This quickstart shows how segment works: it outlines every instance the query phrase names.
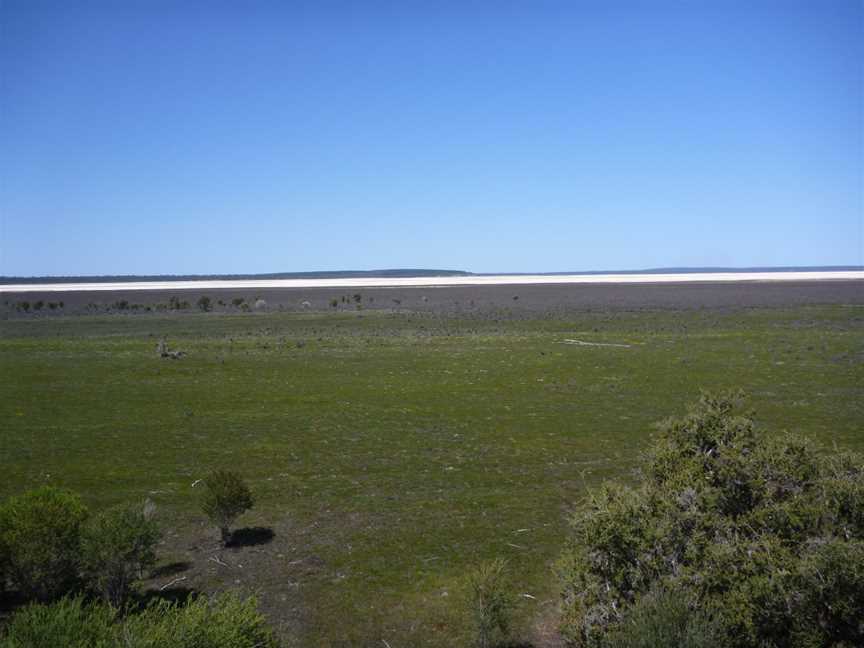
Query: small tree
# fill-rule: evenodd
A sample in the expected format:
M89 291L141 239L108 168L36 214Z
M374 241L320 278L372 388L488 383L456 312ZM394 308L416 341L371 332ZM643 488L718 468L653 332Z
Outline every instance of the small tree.
M0 509L0 546L4 547L9 574L22 593L29 598L44 600L55 598L70 588L76 579L81 527L87 516L87 510L77 495L55 488L46 486L10 499Z
M498 558L477 568L468 575L469 592L476 633L476 647L481 648L489 648L507 641L510 628L510 618L514 602L509 586L506 569L506 561Z
M153 565L156 558L154 548L160 536L157 524L143 507L123 505L108 510L95 517L86 525L82 534L82 566L89 581L105 601L116 607L122 607L132 591L135 580L141 577L144 569Z
M211 298L205 295L200 297L197 302L198 308L203 312L207 312L211 310Z
M204 480L206 490L202 504L202 510L208 517L220 530L222 542L227 546L231 537L230 528L239 516L253 507L254 499L251 492L239 474L232 471L216 470Z

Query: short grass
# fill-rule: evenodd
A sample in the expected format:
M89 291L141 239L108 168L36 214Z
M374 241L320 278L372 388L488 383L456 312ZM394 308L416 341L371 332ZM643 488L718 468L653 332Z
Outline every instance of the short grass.
M182 585L207 591L234 586L258 592L264 608L289 645L453 646L469 637L460 585L465 572L478 562L500 556L508 559L520 602L518 632L530 639L532 624L553 614L556 593L550 566L565 538L567 511L591 487L608 478L628 478L658 419L678 412L703 389L743 387L764 428L800 432L827 447L864 448L864 308L835 306L779 310L585 313L551 318L453 317L374 312L350 313L78 317L0 322L0 497L49 483L79 491L93 508L148 497L158 504L167 534L161 551L168 566L150 582L154 587L182 577ZM231 468L245 474L259 502L242 524L273 529L272 542L221 552L198 510L196 483L210 468ZM156 341L162 336L189 356L177 361L156 358ZM567 345L566 339L632 345L625 347Z

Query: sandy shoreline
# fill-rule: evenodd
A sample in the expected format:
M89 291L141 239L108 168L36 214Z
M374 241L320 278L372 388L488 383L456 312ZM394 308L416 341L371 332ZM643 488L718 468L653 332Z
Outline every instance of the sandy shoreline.
M141 282L26 284L0 285L0 293L102 291L184 290L218 289L313 288L415 287L485 286L510 285L575 284L639 284L717 282L772 282L840 280L864 280L864 271L825 271L821 272L752 272L641 274L575 275L518 275L380 278L375 277L320 279L222 280Z

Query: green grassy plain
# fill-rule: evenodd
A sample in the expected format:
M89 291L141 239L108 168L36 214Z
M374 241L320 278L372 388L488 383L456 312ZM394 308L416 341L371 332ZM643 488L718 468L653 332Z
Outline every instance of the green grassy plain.
M374 312L234 315L198 314L23 319L0 322L0 497L48 483L76 490L92 508L149 497L157 503L166 533L160 552L167 567L147 584L155 588L181 577L180 586L206 591L235 587L258 592L262 606L289 646L452 646L468 636L459 583L468 567L498 556L508 558L519 599L519 633L530 640L536 624L554 617L555 593L551 564L565 539L567 510L590 488L609 478L628 478L658 419L679 412L701 389L745 388L760 424L771 431L798 431L824 446L864 450L864 308L857 305L771 310L589 312L539 319ZM259 502L241 525L268 527L276 534L271 542L222 551L199 511L195 483L212 468L231 468L245 475ZM157 358L154 348L160 336L189 355L178 361ZM571 346L566 339L631 346Z

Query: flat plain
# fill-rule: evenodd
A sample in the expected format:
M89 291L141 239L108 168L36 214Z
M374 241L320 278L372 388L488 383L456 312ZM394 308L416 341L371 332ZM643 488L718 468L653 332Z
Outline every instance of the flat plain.
M861 281L775 284L683 284L656 286L508 286L393 289L210 291L215 312L195 312L197 292L7 295L0 327L0 498L48 483L77 490L94 510L120 501L155 501L164 529L160 564L144 585L164 597L234 588L255 593L280 636L291 646L452 646L468 637L462 577L470 567L497 556L507 558L519 599L517 634L538 646L547 641L557 602L552 564L566 537L568 510L604 479L629 479L658 419L678 413L704 389L744 388L760 425L772 433L799 432L822 446L864 450L864 285ZM237 546L223 550L198 509L199 481L213 467L241 471L257 496L257 507L241 520ZM19 300L64 300L63 315L23 314L13 306ZM188 355L178 361L157 357L155 345L161 338ZM259 311L245 312L230 305L235 298L266 302ZM192 305L178 312L156 308L177 294ZM111 304L142 302L134 314Z

